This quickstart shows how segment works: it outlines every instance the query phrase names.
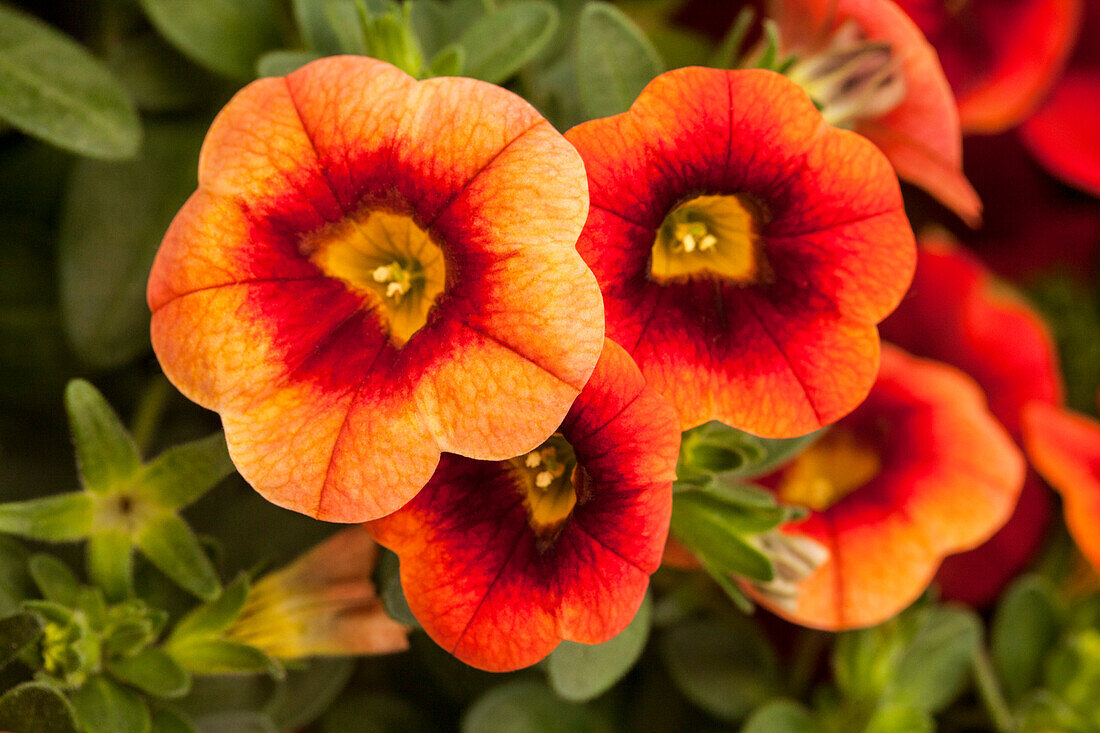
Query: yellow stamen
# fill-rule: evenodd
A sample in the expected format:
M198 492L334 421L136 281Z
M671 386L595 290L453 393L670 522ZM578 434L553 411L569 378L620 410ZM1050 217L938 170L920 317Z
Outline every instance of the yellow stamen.
M555 434L542 446L523 457L511 460L516 472L517 486L524 498L529 523L541 542L547 546L553 541L578 502L578 493L574 483L574 477L579 466L572 448L562 435Z
M699 196L676 207L666 218L659 231L652 251L651 276L661 282L704 276L744 284L766 281L770 276L758 228L767 221L763 207L748 198L735 195Z
M819 511L826 509L874 478L881 470L881 461L877 452L861 441L849 430L834 427L824 436L804 451L784 473L779 486L779 497L783 502L807 507Z

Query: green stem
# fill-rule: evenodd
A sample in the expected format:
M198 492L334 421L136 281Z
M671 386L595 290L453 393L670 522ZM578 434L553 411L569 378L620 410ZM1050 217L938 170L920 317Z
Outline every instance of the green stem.
M172 393L171 385L164 376L158 374L152 378L142 395L132 420L131 433L140 454L144 456L150 446Z
M994 672L987 650L982 646L977 650L972 661L974 676L980 697L998 733L1016 733L1017 727Z
M809 688L813 680L814 674L817 670L821 655L828 647L831 639L831 634L813 629L805 628L800 630L792 658L789 679L789 690L793 697L801 698Z

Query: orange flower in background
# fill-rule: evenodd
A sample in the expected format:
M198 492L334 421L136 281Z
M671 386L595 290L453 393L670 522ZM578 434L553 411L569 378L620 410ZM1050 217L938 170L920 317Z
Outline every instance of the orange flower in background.
M913 353L953 365L974 378L986 394L991 411L1017 441L1021 440L1022 409L1031 401L1062 405L1064 396L1057 352L1045 323L1010 286L996 279L977 259L944 233L930 232L921 236L916 276L907 297L881 326L883 337ZM980 606L993 601L1007 582L1021 571L1039 549L1052 514L1049 493L1035 474L1029 471L1019 502L1009 522L981 547L945 559L937 578L944 597Z
M647 386L628 354L609 340L592 377L557 433L536 450L508 461L482 462L446 455L431 482L404 509L368 525L375 538L400 556L401 583L412 612L435 641L464 662L493 672L530 666L550 653L562 639L598 644L614 636L630 622L643 599L651 573L658 567L668 530L680 434L676 415L667 401Z
M399 508L429 480L443 450L482 459L502 459L534 448L558 426L593 369L602 347L603 317L598 287L574 247L587 212L584 167L574 150L527 102L498 87L468 79L440 78L419 82L385 63L362 57L334 57L310 64L286 77L257 80L238 93L214 121L201 153L198 190L177 215L158 253L148 286L154 348L167 376L187 397L221 413L230 452L240 472L267 500L323 520L351 522L373 519Z
M812 509L808 519L785 526L783 532L811 539L827 547L831 556L799 585L797 597L782 602L749 587L756 599L779 615L805 626L833 630L850 629L878 624L904 609L929 585L943 557L979 545L1004 524L1014 508L1024 479L1024 463L1018 449L988 410L980 390L966 376L949 366L910 356L892 347L885 347L880 376L866 401L768 481L783 502Z
M851 128L874 142L887 156L900 178L923 188L973 226L981 224L981 200L962 172L962 137L954 98L934 50L910 18L892 0L769 0L767 13L776 21L785 53L797 55L798 61L786 74L806 88L829 122Z
M608 335L631 352L650 385L673 401L684 429L715 419L758 435L779 437L805 434L846 414L865 397L877 370L879 343L876 325L897 303L911 279L916 253L893 170L878 149L859 135L827 126L804 91L783 76L764 70L735 71L687 68L662 74L645 88L627 113L581 124L566 134L585 159L591 199L590 214L577 247L595 272L605 299Z
M1083 0L969 0L942 3L923 0L898 0L898 4L908 13L937 51L944 71L956 96L963 131L986 134L1000 132L1018 124L1036 109L1061 72L1076 37Z

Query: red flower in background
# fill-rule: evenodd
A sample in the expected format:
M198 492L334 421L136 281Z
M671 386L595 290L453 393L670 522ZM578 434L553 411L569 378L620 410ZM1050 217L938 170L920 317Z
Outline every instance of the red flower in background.
M552 433L587 380L602 348L603 318L598 287L574 247L587 212L584 168L574 149L527 103L499 87L467 79L442 78L418 82L390 65L362 57L335 57L313 63L284 78L260 79L239 92L214 121L201 152L198 189L176 217L157 256L148 286L153 345L166 374L186 396L221 414L231 455L241 474L271 502L329 521L361 521L388 514L406 502L429 480L442 451L495 460L530 450Z
M953 365L972 376L986 394L991 411L1017 441L1021 440L1021 422L1024 406L1033 401L1062 405L1063 391L1056 349L1044 322L1009 285L997 281L982 264L945 234L927 233L920 238L917 272L911 290L895 312L881 325L883 337L913 353ZM1009 522L982 547L947 558L936 577L945 597L981 606L993 600L1010 579L1019 573L1038 550L1050 519L1050 498L1036 474L1029 472L1018 504Z
M912 357L892 347L885 347L879 378L866 401L768 481L784 503L806 506L813 511L805 521L784 526L785 532L814 540L828 548L831 557L799 585L797 597L787 605L748 587L756 599L779 615L805 626L834 630L870 626L890 618L910 604L929 585L943 557L981 544L1008 519L1023 483L1024 464L1019 451L988 410L980 390L966 376L949 366Z
M937 51L944 71L956 96L963 131L988 134L1003 131L1016 125L1035 111L1060 74L1077 35L1082 0L963 0L959 2L943 2L924 0L898 0L898 4L908 13Z
M962 172L962 137L954 98L935 52L911 19L891 0L769 0L766 13L777 22L784 52L796 54L798 61L786 74L806 87L829 121L847 126L874 142L891 162L900 178L925 189L972 226L981 224L981 202ZM841 119L830 119L830 110Z
M585 159L591 199L590 215L577 247L595 272L604 296L608 335L628 348L651 386L674 402L684 429L715 419L759 435L790 436L807 433L844 415L861 401L875 378L879 347L876 324L893 309L909 282L916 254L894 174L886 158L860 135L827 126L804 91L784 77L762 70L739 71L687 68L663 74L648 85L627 113L582 124L566 133Z
M459 659L485 670L500 671L523 668L545 657L563 639L587 643L605 642L629 624L643 599L651 573L658 567L668 530L680 434L677 418L668 402L647 386L629 355L609 340L591 378L556 434L536 451L507 461L483 462L446 455L429 484L400 511L368 525L374 537L400 556L401 582L411 609L429 635Z

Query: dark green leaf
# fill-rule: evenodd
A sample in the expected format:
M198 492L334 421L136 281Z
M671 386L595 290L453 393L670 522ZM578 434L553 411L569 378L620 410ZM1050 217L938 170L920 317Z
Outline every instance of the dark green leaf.
M148 125L146 143L139 159L121 165L84 161L73 170L62 213L59 262L62 313L67 336L76 353L91 366L104 368L122 365L150 348L146 284L155 253L172 218L195 188L197 160L205 125L192 122L162 122Z
M244 80L253 78L256 61L261 54L280 45L274 9L269 0L140 0L142 6L152 23L165 38L183 53L201 65L213 71L235 79Z
M595 698L604 693L629 672L641 655L649 636L652 617L652 599L647 595L632 622L621 632L609 641L594 646L564 640L549 656L547 666L548 679L555 692L565 699L579 702Z
M389 551L383 551L380 557L375 575L380 597L384 608L390 617L413 628L420 628L419 622L413 614L404 595L400 580L399 561L397 555Z
M108 599L114 602L124 599L132 592L133 578L132 543L128 533L117 529L109 529L94 533L89 538L86 550L86 557L89 580L101 589Z
M462 74L465 67L465 52L462 46L455 44L451 44L444 48L432 58L428 71L428 77L457 76Z
M409 702L385 693L371 693L351 697L342 695L321 719L321 730L325 733L348 733L352 731L359 733L405 733L409 731L425 732L436 730L426 712Z
M321 56L335 55L341 52L340 40L333 29L328 7L338 1L350 5L350 0L292 0L294 16L303 41L310 50ZM268 75L262 71L260 75Z
M190 504L235 470L229 455L223 434L219 432L209 437L169 448L144 467L136 487L140 494L163 508L177 510Z
M0 535L0 615L8 615L17 611L21 602L31 594L31 580L27 567L28 551L14 539Z
M153 112L173 112L194 108L204 100L222 92L217 78L192 64L173 48L168 45L153 30L149 29L108 47L106 61L110 70L141 109Z
M991 660L1006 696L1010 702L1018 700L1039 678L1042 660L1055 641L1059 632L1061 612L1054 590L1046 580L1038 576L1030 575L1019 579L1003 597L994 615L991 630Z
M739 721L751 711L778 694L780 689L778 666L775 654L767 640L747 618L736 626L712 620L693 621L668 629L661 637L660 650L667 669L678 689L692 702L713 715L727 721Z
M708 500L701 500L697 492L676 492L674 499L671 530L677 539L694 554L718 572L741 575L766 583L774 578L774 571L768 557L742 539L736 516L730 511L723 511L724 505Z
M79 154L104 159L128 158L136 153L141 141L141 125L135 108L123 89L102 64L75 42L37 19L6 6L0 6L0 118L27 133Z
M210 600L216 597L220 591L220 585L213 566L192 531L182 519L173 514L165 512L150 519L140 528L134 537L135 543L144 555L162 572L183 588L203 599Z
M935 729L934 721L925 711L918 707L900 704L885 705L875 710L863 733L932 733Z
M300 667L288 669L285 679L279 683L276 698L264 709L281 730L292 730L305 728L324 713L345 688L356 666L356 659L349 657L317 657ZM353 729L362 730L361 726Z
M0 668L5 666L28 646L38 639L42 632L43 625L40 619L34 614L23 612L0 619Z
M242 574L222 590L221 594L215 599L198 607L186 615L174 628L171 636L172 640L184 640L188 637L210 636L219 634L227 628L235 621L242 611L249 592L248 576Z
M152 733L197 733L197 730L190 720L181 713L171 710L162 708L154 711L152 717Z
M542 0L520 0L482 17L471 25L458 40L465 53L464 73L468 76L499 84L511 77L523 66L537 56L553 37L558 21L558 13L553 5Z
M734 68L739 60L744 42L755 18L755 11L750 5L741 9L720 43L706 65L717 68Z
M63 694L53 687L44 683L28 682L19 685L5 692L0 699L0 730L16 733L77 733L76 719L73 708Z
M196 720L196 724L200 733L221 733L231 731L235 733L278 733L279 729L271 719L266 714L250 711L228 711L204 716Z
M727 572L705 561L701 561L704 569L709 576L723 591L739 610L746 614L751 614L755 607L753 602Z
M92 528L93 516L93 498L85 492L79 492L20 502L0 504L0 531L36 540L61 542L78 540L87 537Z
M581 12L576 42L578 82L581 101L588 118L599 118L621 113L627 110L644 87L663 70L663 63L654 47L641 30L621 11L606 2L590 2Z
M555 696L545 684L524 680L517 680L500 685L492 689L467 709L463 718L461 729L462 733L544 733L551 730L557 733L610 733L612 729L609 723L590 708L561 700Z
M139 695L101 676L90 677L85 684L71 694L71 699L82 729L87 733L149 733L151 729L151 716L148 707Z
M813 718L809 711L801 704L791 700L780 699L771 701L756 709L746 722L740 733L814 733L816 729Z
M51 555L43 554L36 554L29 559L28 566L31 576L45 599L71 608L76 606L80 589L80 583L70 568L61 561Z
M941 711L958 696L969 679L972 660L982 636L982 624L972 610L957 608L929 608L922 615L920 626L893 673L893 679L884 692L883 700L932 714Z
M181 697L187 693L191 685L190 675L165 652L157 648L147 647L135 655L113 659L107 662L107 669L116 679L129 684L154 697L167 698Z
M306 51L282 50L276 50L265 53L257 62L257 74L261 77L279 77L284 76L321 57L315 53Z
M872 703L880 697L889 683L921 621L920 611L909 610L885 623L873 627L839 634L833 646L832 665L834 678L841 693L848 699L863 704Z
M284 674L280 665L260 649L238 642L221 639L190 637L169 643L167 650L174 660L187 670L200 675L239 673L267 673L279 679Z
M47 622L56 624L60 626L67 625L73 621L74 611L69 607L52 601L36 600L28 600L23 602L22 607L26 610L36 614L42 618Z

